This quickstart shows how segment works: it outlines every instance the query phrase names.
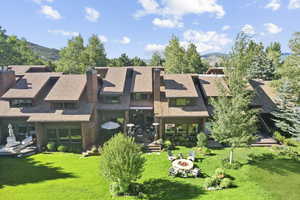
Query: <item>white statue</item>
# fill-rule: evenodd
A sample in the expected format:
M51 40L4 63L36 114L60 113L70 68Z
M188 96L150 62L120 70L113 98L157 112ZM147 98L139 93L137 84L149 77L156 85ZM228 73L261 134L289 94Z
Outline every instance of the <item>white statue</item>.
M13 132L13 128L11 124L9 124L8 127L9 136L6 138L7 142L6 147L12 147L17 145L21 143L17 141L16 140L15 136Z
M11 124L9 124L8 127L9 137L15 137L13 130L13 128Z

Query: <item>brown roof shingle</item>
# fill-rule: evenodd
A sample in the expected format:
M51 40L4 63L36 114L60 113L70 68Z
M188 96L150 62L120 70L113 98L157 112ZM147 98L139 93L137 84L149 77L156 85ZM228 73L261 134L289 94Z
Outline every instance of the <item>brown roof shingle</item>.
M59 78L59 79L49 93L45 99L47 101L78 101L80 98L85 88L86 84L86 76L84 75L64 75Z
M178 98L198 97L197 91L196 90L195 85L191 76L192 75L184 74L167 74L165 75L164 76L164 80L166 97L169 98L173 98L180 97Z
M150 67L134 67L133 70L133 80L132 85L131 92L138 93L152 93L153 88L152 83L152 68Z
M62 75L61 73L26 73L26 75L17 82L16 86L8 90L2 97L4 99L19 99L17 98L31 99L35 98L37 95L45 85L51 76L52 77L58 77Z
M127 68L111 67L109 67L105 77L103 80L103 87L101 93L104 94L122 94L124 93L124 89L127 71Z
M216 97L221 96L219 86L220 83L223 87L228 88L226 82L225 84L224 76L220 75L199 75L199 80L202 87L204 91L206 97Z

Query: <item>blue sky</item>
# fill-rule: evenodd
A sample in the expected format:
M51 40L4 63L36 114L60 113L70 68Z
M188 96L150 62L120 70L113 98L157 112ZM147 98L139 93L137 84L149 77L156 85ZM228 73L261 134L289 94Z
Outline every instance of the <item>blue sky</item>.
M191 41L197 45L198 51L202 54L213 52L225 52L229 51L238 32L242 30L253 36L255 40L268 44L272 41L279 41L282 45L283 51L288 52L288 41L294 32L300 31L300 0L125 0L0 0L0 26L7 29L8 33L23 37L32 42L45 46L58 49L64 47L72 36L80 34L86 39L93 34L97 34L104 42L108 57L116 57L124 52L131 56L138 56L149 59L153 51L162 51L172 35L178 36L184 47Z

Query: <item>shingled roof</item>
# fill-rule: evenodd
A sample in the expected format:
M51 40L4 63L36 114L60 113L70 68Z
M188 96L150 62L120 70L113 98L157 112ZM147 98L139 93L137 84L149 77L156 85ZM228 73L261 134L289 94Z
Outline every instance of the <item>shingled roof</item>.
M59 79L49 93L45 99L47 101L78 101L80 98L85 88L86 84L86 76L84 75L64 75L59 78Z
M204 95L207 97L217 97L221 95L220 92L219 85L220 83L223 87L228 88L227 84L225 83L224 76L222 75L199 75L199 80L204 92Z
M62 75L61 73L26 73L26 75L17 82L15 87L8 90L2 97L4 99L31 99L35 98L48 81L50 77L58 77Z
M103 79L103 87L101 93L102 94L123 94L124 92L125 81L126 79L127 68L110 67L107 72L106 75Z
M133 69L133 79L132 83L131 92L138 93L152 93L153 88L152 81L152 68L148 67L136 67L134 68Z
M187 98L198 97L198 95L193 81L191 75L185 74L167 74L165 75L164 76L164 80L166 97L169 98Z

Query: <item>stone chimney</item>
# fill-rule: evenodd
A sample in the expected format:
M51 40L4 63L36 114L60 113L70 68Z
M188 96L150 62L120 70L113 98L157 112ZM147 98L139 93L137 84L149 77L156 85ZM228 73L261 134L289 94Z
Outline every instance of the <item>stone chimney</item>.
M9 88L14 87L16 83L16 79L15 72L11 70L7 69L9 68L0 67L0 98Z
M98 82L97 71L95 69L91 68L87 70L86 74L87 82L86 87L87 95L87 99L89 103L97 103L98 99Z
M153 89L154 97L154 101L160 101L160 73L161 69L158 68L154 68L153 71Z

